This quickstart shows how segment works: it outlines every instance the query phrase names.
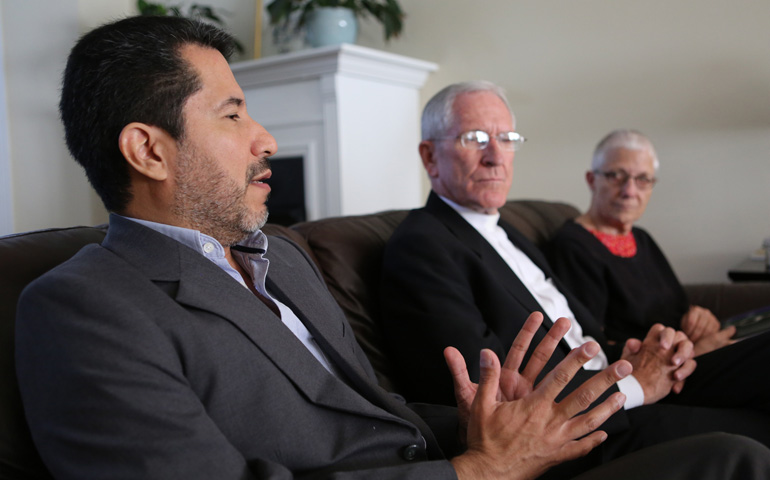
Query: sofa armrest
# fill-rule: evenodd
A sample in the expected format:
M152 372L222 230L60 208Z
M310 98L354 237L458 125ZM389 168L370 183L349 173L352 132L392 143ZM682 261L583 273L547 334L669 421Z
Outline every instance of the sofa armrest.
M717 318L723 320L734 315L761 307L770 305L770 282L744 282L739 283L719 283L697 284L686 284L684 287L691 304L705 307L712 311Z

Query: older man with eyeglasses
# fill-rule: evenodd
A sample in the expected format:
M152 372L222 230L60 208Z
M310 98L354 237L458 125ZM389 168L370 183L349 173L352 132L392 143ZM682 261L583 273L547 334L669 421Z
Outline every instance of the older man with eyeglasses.
M625 406L600 427L610 435L607 441L584 460L582 466L603 462L647 445L700 432L723 431L742 433L770 445L770 392L766 382L744 382L743 378L764 378L770 354L765 340L744 342L740 351L727 347L719 350L723 354L700 356L696 370L692 344L683 332L661 325L654 326L640 339L630 339L625 345L608 343L600 324L554 275L542 253L512 226L500 221L499 208L505 204L511 186L514 155L525 139L516 131L514 118L502 89L488 82L468 82L448 86L433 97L423 110L420 153L432 187L426 206L411 212L390 238L384 253L380 300L383 330L399 369L402 390L409 400L454 404L453 380L439 359L447 346L455 346L466 360L471 381L479 380L479 350L492 349L502 360L531 312L541 312L545 320L533 335L543 339L556 320L566 316L572 326L543 370L548 373L571 350L593 339L599 342L602 350L578 372L565 390L564 396L619 357L633 364L633 373L606 391L606 395L619 390L625 395ZM598 176L607 181L651 186L655 172L613 172L603 167ZM580 471L581 466L574 463L562 466L560 473Z
M646 231L634 225L644 213L655 184L659 163L655 149L649 139L637 130L620 129L607 134L597 145L586 180L591 192L591 202L588 210L573 221L566 222L553 238L548 250L549 261L557 275L601 323L608 338L618 342L643 335L657 322L683 331L694 344L696 356L730 344L736 327L720 328L720 322L708 309L689 304L686 294L661 250Z

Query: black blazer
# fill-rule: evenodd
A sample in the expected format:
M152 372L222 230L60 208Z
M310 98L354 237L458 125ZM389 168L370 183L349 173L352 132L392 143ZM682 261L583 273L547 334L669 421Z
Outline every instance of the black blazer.
M443 349L448 346L457 347L465 357L472 381L478 381L480 349L488 348L496 352L503 361L516 335L531 312L542 311L538 303L515 274L489 243L453 209L440 199L435 193L431 193L424 208L413 210L396 230L387 245L384 253L381 295L384 334L404 382L404 392L408 400L454 404L452 381L442 355ZM609 347L599 326L577 299L566 291L553 274L541 252L512 226L501 223L512 242L533 260L565 295L585 334L594 337L606 351ZM612 417L603 428L608 431L625 428L627 421L622 411ZM570 350L563 340L544 371L550 371ZM581 369L565 392L571 391L594 374ZM533 347L544 337L553 320L546 317L533 342ZM618 387L612 387L601 399L616 391Z

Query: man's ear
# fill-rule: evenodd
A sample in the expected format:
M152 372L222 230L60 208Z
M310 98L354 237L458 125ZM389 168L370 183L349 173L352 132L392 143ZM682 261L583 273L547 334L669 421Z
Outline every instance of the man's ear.
M132 122L124 127L119 137L119 148L127 162L140 174L157 181L164 181L170 174L169 163L176 154L176 142L165 130L139 122Z
M431 141L425 140L420 142L418 149L424 167L430 178L435 178L438 174L437 159L435 155L435 143Z

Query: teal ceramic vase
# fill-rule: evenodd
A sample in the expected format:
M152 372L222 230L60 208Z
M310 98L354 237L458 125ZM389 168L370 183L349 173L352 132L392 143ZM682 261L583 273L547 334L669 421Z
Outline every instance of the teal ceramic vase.
M306 39L308 44L313 47L318 47L332 45L338 45L344 43L355 43L358 29L357 19L353 11L347 8L341 7L319 7L310 12L306 21Z

